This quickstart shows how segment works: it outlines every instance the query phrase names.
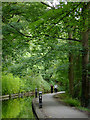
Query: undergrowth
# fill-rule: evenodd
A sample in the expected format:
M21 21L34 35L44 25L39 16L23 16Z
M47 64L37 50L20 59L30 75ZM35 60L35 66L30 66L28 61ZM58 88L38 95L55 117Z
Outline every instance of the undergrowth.
M70 107L75 107L80 110L90 112L90 109L86 108L81 106L81 104L79 100L74 98L71 98L69 94L65 93L61 94L58 94L53 97L60 99L58 100L61 101L67 105L72 106Z

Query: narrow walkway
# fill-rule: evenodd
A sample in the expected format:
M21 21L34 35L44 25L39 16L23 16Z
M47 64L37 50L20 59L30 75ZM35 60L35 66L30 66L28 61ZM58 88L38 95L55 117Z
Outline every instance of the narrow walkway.
M74 108L67 106L64 105L56 100L53 96L56 94L63 93L61 92L57 92L59 93L47 94L43 95L42 99L43 103L42 109L41 107L39 110L39 107L38 102L39 102L38 98L34 99L33 103L34 105L35 111L39 119L42 118L49 118L47 119L51 118L55 118L53 119L60 118L58 119L62 118L78 118L78 120L88 120L88 115L87 115L84 113L78 110L77 110ZM65 119L61 119L63 120Z

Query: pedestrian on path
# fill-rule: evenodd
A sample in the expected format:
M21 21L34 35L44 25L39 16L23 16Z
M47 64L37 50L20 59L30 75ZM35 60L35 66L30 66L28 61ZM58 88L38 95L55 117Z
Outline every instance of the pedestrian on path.
M53 85L51 83L51 93L53 93Z
M55 85L54 86L54 92L56 93L58 91L57 87L59 86Z

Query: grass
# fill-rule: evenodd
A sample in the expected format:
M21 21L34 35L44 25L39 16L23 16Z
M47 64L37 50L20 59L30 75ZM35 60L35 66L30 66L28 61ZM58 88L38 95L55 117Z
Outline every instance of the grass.
M82 111L86 112L90 112L90 109L82 107L80 101L78 99L74 99L70 97L71 96L66 93L62 93L64 94L58 94L54 96L56 98L60 101L66 104L67 105L72 106L70 107L74 107Z
M90 109L83 107L77 107L79 110L89 112L90 114Z

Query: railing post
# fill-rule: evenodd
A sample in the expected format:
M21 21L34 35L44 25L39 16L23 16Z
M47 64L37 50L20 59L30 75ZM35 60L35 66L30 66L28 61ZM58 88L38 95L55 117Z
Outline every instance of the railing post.
M39 108L42 108L42 92L40 90L39 95Z
M9 94L9 99L11 99L11 94Z
M20 92L18 95L19 98L22 96Z

